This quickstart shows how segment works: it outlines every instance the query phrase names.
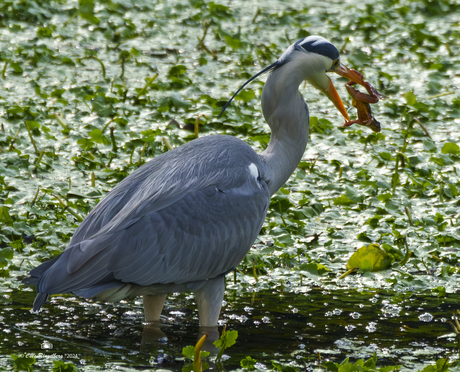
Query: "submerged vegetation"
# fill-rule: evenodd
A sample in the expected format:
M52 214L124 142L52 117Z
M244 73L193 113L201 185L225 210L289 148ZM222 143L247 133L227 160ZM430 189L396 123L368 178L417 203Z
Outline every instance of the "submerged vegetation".
M260 152L267 146L270 134L259 109L263 78L242 91L220 119L216 117L231 94L251 75L274 61L289 44L312 33L329 38L341 51L343 63L359 70L386 98L372 108L383 129L377 134L363 127L337 128L343 123L329 102L308 86L300 90L311 107L310 140L302 162L285 186L273 198L260 237L233 275L229 275L223 321L237 328L252 323L244 330L257 339L239 339L233 349L243 357L226 362L235 368L289 370L299 368L318 371L368 371L402 366L400 370L447 371L458 367L457 330L447 322L458 308L460 237L459 229L460 157L460 97L456 88L460 83L460 4L454 1L396 0L310 2L300 1L257 1L245 2L126 0L3 0L0 4L0 266L0 328L4 335L0 365L61 371L97 369L159 367L176 370L181 348L192 341L174 321L197 323L190 295L171 295L167 322L182 341L166 341L149 353L124 345L125 328L136 329L132 336L140 339L141 313L139 301L125 302L116 306L84 302L70 296L57 298L39 315L30 315L34 292L19 281L33 266L60 253L83 218L113 186L149 159L193 139L217 133L240 137ZM341 79L331 76L350 112L354 113ZM264 343L271 331L287 343L281 352L277 343ZM93 347L82 352L74 336L93 342ZM56 344L52 351L65 361L53 356L45 342ZM115 341L104 340L109 333ZM368 308L369 301L379 308ZM390 335L379 329L391 329Z

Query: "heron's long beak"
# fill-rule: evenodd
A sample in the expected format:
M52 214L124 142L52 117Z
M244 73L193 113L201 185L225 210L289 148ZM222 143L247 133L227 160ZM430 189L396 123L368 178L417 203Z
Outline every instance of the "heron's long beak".
M323 91L327 96L332 103L336 106L339 111L344 117L346 121L350 121L349 117L342 101L331 80L329 78L329 81L327 87Z

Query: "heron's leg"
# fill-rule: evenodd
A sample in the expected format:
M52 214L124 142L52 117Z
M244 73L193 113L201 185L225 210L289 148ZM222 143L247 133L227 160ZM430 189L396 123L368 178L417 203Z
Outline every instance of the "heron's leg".
M200 327L213 327L217 326L218 319L219 317L223 299L225 286L225 276L221 276L216 278L206 281L202 288L201 288L195 292L195 297L197 304L199 316Z
M157 295L144 295L143 300L145 320L147 322L159 322L161 313L162 312L165 300L166 300L167 294L161 294Z

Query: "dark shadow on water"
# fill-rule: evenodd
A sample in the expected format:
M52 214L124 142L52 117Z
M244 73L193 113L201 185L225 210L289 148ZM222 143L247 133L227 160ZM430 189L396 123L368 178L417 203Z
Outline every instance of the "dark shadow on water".
M396 295L386 292L358 292L350 290L326 292L314 289L306 293L280 295L279 293L261 292L244 296L228 293L221 317L222 321L227 323L227 329L236 329L239 333L237 344L225 352L231 357L226 362L227 370L238 367L241 359L250 356L271 369L271 359L294 363L310 371L317 363L320 355L322 362L328 359L338 362L349 356L353 359L368 358L376 351L380 366L402 364L407 370L455 352L455 338L437 338L452 331L448 322L458 306L460 295L450 295L440 298L429 295ZM192 296L186 294L174 295L167 299L161 326L144 324L141 300L131 300L114 305L82 300L75 297L54 297L40 314L31 314L29 310L35 293L15 291L0 299L0 331L3 336L0 340L0 367L8 366L11 352L19 355L32 354L37 357L37 365L47 370L54 359L70 360L83 370L90 370L96 366L111 368L118 366L140 369L158 367L169 370L180 370L184 364L182 357L182 348L196 343L199 331L196 311ZM216 339L216 330L205 330Z

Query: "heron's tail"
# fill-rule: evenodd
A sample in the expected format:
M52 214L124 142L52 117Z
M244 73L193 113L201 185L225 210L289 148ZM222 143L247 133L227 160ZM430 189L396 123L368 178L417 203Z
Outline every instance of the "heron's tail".
M34 301L33 306L33 310L34 312L38 312L42 306L46 303L49 297L49 294L43 293L38 293Z
M29 274L30 276L23 279L22 282L26 284L36 286L40 280L40 279L45 272L58 260L60 255L50 260L43 263L37 267L32 270ZM33 307L33 311L39 311L41 307L45 304L49 297L49 294L43 293L38 293L34 301Z

